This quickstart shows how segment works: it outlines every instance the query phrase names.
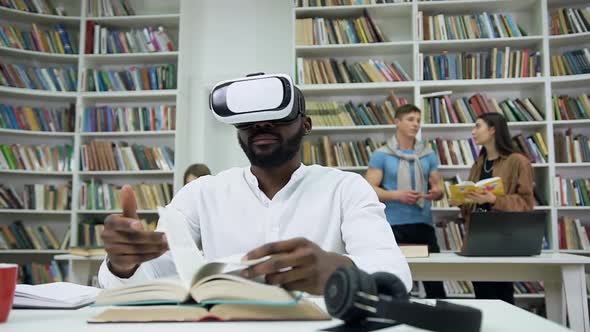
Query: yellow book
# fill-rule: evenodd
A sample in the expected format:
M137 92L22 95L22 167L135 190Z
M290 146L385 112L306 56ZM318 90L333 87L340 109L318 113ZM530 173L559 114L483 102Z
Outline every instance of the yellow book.
M482 180L475 183L470 181L465 181L455 185L451 185L450 190L451 196L451 200L455 201L460 204L473 202L467 198L465 196L470 193L474 192L478 193L491 192L497 196L503 196L505 195L503 183L500 177L493 177L491 178Z

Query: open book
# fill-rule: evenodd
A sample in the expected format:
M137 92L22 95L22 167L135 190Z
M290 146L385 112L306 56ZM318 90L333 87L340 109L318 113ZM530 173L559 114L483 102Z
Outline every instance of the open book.
M481 193L487 192L491 192L497 196L503 196L505 195L503 183L500 177L493 177L486 179L482 180L475 183L470 181L463 181L458 184L450 186L450 192L451 196L450 199L455 201L461 204L473 202L466 198L466 194L474 192Z
M290 292L280 287L240 277L238 272L246 267L260 263L270 258L266 257L255 260L241 261L242 253L210 262L206 262L202 254L191 237L184 216L173 208L157 208L168 241L169 247L179 275L179 279L162 279L105 290L98 295L95 305L158 305L159 310L149 306L130 308L112 308L88 321L93 322L193 321L214 319L223 320L261 320L266 319L289 320L308 320L329 319L328 315L312 303L301 299L301 294ZM161 306L167 304L189 304L186 306ZM160 315L152 315L151 311L162 310ZM270 318L267 312L275 312ZM214 306L208 310L209 304Z

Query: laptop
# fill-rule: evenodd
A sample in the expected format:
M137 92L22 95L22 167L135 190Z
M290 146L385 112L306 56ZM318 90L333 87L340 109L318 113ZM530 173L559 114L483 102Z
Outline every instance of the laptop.
M540 254L542 247L546 224L547 211L533 211L529 212L472 212L468 233L465 237L462 249L458 254L464 256L530 256Z

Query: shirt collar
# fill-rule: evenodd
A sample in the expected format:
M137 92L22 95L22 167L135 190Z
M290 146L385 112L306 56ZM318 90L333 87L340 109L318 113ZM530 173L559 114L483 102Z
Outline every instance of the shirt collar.
M244 171L245 180L256 195L260 198L264 198L264 200L268 200L268 197L260 190L258 180L251 170L251 167L246 167ZM309 167L303 164L299 164L301 165L293 172L289 181L277 194L292 186L295 183L304 176L308 168Z

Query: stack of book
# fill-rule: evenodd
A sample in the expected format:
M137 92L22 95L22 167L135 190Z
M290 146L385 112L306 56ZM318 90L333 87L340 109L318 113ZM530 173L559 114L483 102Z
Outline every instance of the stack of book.
M87 91L96 91L100 92L111 91L132 91L153 90L176 89L176 64L168 64L157 66L144 66L140 67L132 66L119 70L95 69L87 69L86 74L86 87Z
M465 139L459 139L455 140L449 139L436 138L429 141L430 146L436 154L439 165L451 165L472 166L479 155L479 148L474 139L473 138Z
M62 248L64 241L60 242L50 227L46 225L32 226L25 226L22 221L17 220L9 224L4 224L0 226L0 249L24 249L47 250L56 250Z
M108 27L102 26L92 21L87 21L85 48L85 54L112 54L137 53L171 52L176 50L174 43L163 26L153 27L150 26L139 29L125 30L113 30Z
M131 146L126 142L117 142L92 140L88 143L82 144L80 160L82 171L126 171L155 170L172 171L174 168L174 153L172 149L166 146L158 147L159 146L149 147L137 144L131 144Z
M62 171L64 172L71 171L72 155L73 150L71 145L63 145L51 146L44 144L31 145L13 144L2 144L0 147L0 169L39 171Z
M590 8L559 8L550 14L550 29L551 34L555 35L579 33L590 32Z
M566 250L590 250L590 226L583 224L579 218L569 218L571 217L560 217L558 222L559 232L559 249Z
M306 113L312 120L315 127L345 126L390 125L394 125L395 109L408 103L407 99L403 98L399 98L391 92L387 100L380 105L373 102L361 103L355 105L351 100L347 103L340 103L333 101L322 102L320 101L306 101Z
M555 154L555 161L559 163L573 163L590 162L590 142L587 135L580 134L574 135L571 128L565 130L565 134L561 132L557 132L554 134Z
M319 142L315 143L309 140L303 141L302 154L302 159L304 164L318 164L333 167L348 167L367 166L372 153L378 148L384 144L383 142L376 142L371 137L364 140L354 141L344 141L333 143L329 136L322 136Z
M514 147L516 152L520 152L527 156L532 163L547 163L549 158L547 145L543 136L540 132L537 132L531 135L530 135L525 138L521 133L517 135L512 138Z
M484 12L479 14L463 15L459 16L455 15L446 15L442 14L431 16L418 12L419 21L418 28L422 40L453 40L468 39L491 38L501 38L520 37L527 36L526 31L517 25L511 14L491 13Z
M78 38L77 33L68 32L65 28L63 24L56 24L53 29L41 29L36 23L32 23L31 27L25 29L18 26L4 24L0 26L0 46L5 47L41 52L60 54L78 54L77 44Z
M13 185L0 184L0 209L14 209L49 210L69 210L71 199L71 186L68 184L57 185L35 184L25 184L24 189L19 195Z
M74 132L74 127L75 109L73 103L68 107L53 108L43 107L34 107L17 105L3 104L0 104L0 128L37 131L54 132Z
M0 63L0 85L11 87L32 89L41 90L65 92L70 91L76 91L77 85L77 72L75 66L66 65L58 67L40 67L21 64L9 63Z
M106 106L95 106L87 107L84 112L82 122L82 127L84 132L125 132L148 131L166 131L175 130L176 116L176 105L161 105L139 106L134 107L128 106Z
M305 18L296 20L296 45L319 45L342 44L375 43L387 41L379 28L365 11L365 15L357 18L331 19L321 17L315 18Z
M452 91L446 91L423 95L422 123L426 124L433 123L439 124L462 123L474 123L477 117L485 113L493 112L497 112L504 115L508 121L512 122L525 121L544 121L544 114L534 103L530 98L522 98L507 99L499 103L494 97L490 98L481 93L477 93L469 97L462 97L451 100Z
M407 81L412 80L396 59L388 62L378 59L370 59L363 62L352 62L350 63L345 60L340 61L331 58L315 59L309 59L297 58L297 64L298 84L319 84L352 83L384 82Z
M80 209L85 210L121 210L121 200L120 193L122 186L104 183L93 179L90 181L82 182L80 192ZM173 193L172 184L168 183L161 183L157 184L143 184L131 185L134 192L137 204L137 208L141 210L154 210L159 206L166 206L171 200Z
M552 101L555 118L555 120L571 120L590 119L590 101L588 94L584 93L575 97L566 95L552 95Z
M487 52L479 52L445 53L437 55L421 55L423 66L423 80L447 80L470 79L489 79L535 77L541 75L541 56L539 51L533 51L528 49L520 50L512 50L507 46L503 51L495 48Z
M567 207L570 206L590 206L590 179L584 179L580 178L578 179L564 178L557 174L555 181L556 187L556 201L559 206Z
M442 224L440 224L435 227L435 233L439 246L441 250L452 251L456 251L461 250L463 244L463 240L465 232L464 224L459 222L453 221L449 221Z
M566 51L561 55L551 55L551 76L572 75L585 74L590 73L590 51L586 48L581 49Z
M134 9L129 0L87 0L87 16L92 17L100 17L123 16L130 16L136 14Z
M22 0L0 0L0 6L17 10L34 13L40 14L65 16L66 13L63 7L55 7L53 1L49 0L26 1Z
M27 284L31 285L44 284L55 282L62 282L67 280L67 269L54 260L49 263L31 263L19 264L19 268L17 284Z

